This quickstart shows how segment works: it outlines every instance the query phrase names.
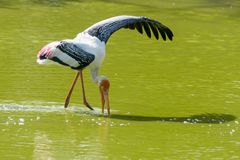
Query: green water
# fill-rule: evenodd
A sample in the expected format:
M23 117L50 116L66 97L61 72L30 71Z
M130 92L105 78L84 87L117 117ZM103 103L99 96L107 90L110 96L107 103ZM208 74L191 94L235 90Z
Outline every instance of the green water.
M240 159L239 149L240 145L240 64L239 48L240 34L240 2L236 0L226 0L212 1L208 0L150 1L141 0L135 1L93 0L89 1L79 0L20 0L16 1L0 0L0 133L0 159L64 159L143 159L184 160L189 159L236 160ZM174 33L174 41L165 42L148 39L146 35L140 35L135 31L121 30L114 34L108 42L106 58L100 71L111 80L110 97L110 103L113 115L109 118L101 116L100 112L101 108L98 88L92 81L88 70L84 71L87 98L96 111L92 112L82 105L81 89L78 83L72 97L69 109L64 110L63 102L75 74L74 70L58 65L48 65L44 66L36 64L36 54L42 46L49 42L74 37L79 32L96 22L117 15L143 15L156 19L170 27Z

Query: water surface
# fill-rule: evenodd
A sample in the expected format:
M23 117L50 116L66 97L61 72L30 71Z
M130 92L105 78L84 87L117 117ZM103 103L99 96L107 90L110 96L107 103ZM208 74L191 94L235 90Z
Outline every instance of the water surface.
M36 0L10 1L3 0L0 3L0 30L0 123L0 155L1 159L167 159L239 159L240 135L239 131L240 115L240 86L239 61L240 21L239 16L240 3L236 0L229 1L225 0L218 1L198 0L164 1L152 0L151 3L141 0L131 2L123 0L117 1L93 0L89 1L79 0L64 1L60 0L53 1L47 0L42 1ZM101 115L100 110L100 98L98 88L92 81L88 70L84 70L84 75L88 100L95 109L93 113L82 105L80 83L74 91L69 110L63 108L63 102L75 74L74 70L58 65L48 65L44 66L36 64L36 55L40 48L48 42L76 37L74 36L96 22L117 15L143 15L156 19L170 27L174 33L174 40L165 42L148 39L146 35L140 35L135 31L121 30L114 34L108 42L106 58L101 69L101 74L105 75L111 80L110 101L113 115L109 118Z

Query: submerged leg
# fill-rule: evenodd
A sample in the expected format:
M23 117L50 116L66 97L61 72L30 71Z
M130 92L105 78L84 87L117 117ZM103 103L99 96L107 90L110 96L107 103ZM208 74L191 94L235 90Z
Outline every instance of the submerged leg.
M85 93L84 84L82 72L82 70L80 70L79 73L80 73L80 77L82 86L83 100L84 106L85 104L87 108L88 107L90 110L94 110L88 103L86 99Z
M65 99L65 103L64 107L67 108L70 100L71 95L75 85L80 73L78 71L77 73L72 84L68 94Z

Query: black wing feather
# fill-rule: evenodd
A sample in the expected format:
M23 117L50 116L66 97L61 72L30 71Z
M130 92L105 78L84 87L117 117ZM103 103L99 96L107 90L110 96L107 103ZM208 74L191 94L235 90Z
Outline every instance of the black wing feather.
M165 28L166 33L169 39L172 40L173 34L171 30L169 28Z
M139 33L143 34L142 26L141 23L136 23L135 26Z
M134 30L135 29L135 25L134 24L130 24L128 27L129 29Z
M148 23L144 22L142 23L145 31L148 37L151 38L151 31L150 31Z
M151 23L149 23L149 25L154 35L157 40L159 39L159 35L157 30L155 26Z
M157 27L159 32L160 32L161 35L164 41L166 40L166 34L165 33L161 27ZM171 39L170 38L170 40L171 40Z
M155 20L148 18L144 17L130 16L116 16L118 17L113 17L102 21L97 23L85 30L85 32L86 32L92 36L94 36L103 41L106 43L112 34L118 30L122 28L128 28L132 30L136 28L138 32L142 34L143 32L142 25L148 37L151 38L151 29L156 39L159 39L159 31L164 41L168 38L167 37L171 40L172 40L173 34L171 30L166 26Z

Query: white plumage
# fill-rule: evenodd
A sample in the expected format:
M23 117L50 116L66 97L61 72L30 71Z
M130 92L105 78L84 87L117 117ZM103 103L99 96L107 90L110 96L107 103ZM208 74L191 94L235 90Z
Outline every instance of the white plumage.
M87 52L94 55L95 57L94 61L88 66L91 72L93 81L96 82L97 82L98 78L96 74L97 71L98 73L99 67L102 63L105 57L105 42L101 41L96 37L91 36L87 33L83 32L81 33L79 33L74 40L79 46L80 47Z

